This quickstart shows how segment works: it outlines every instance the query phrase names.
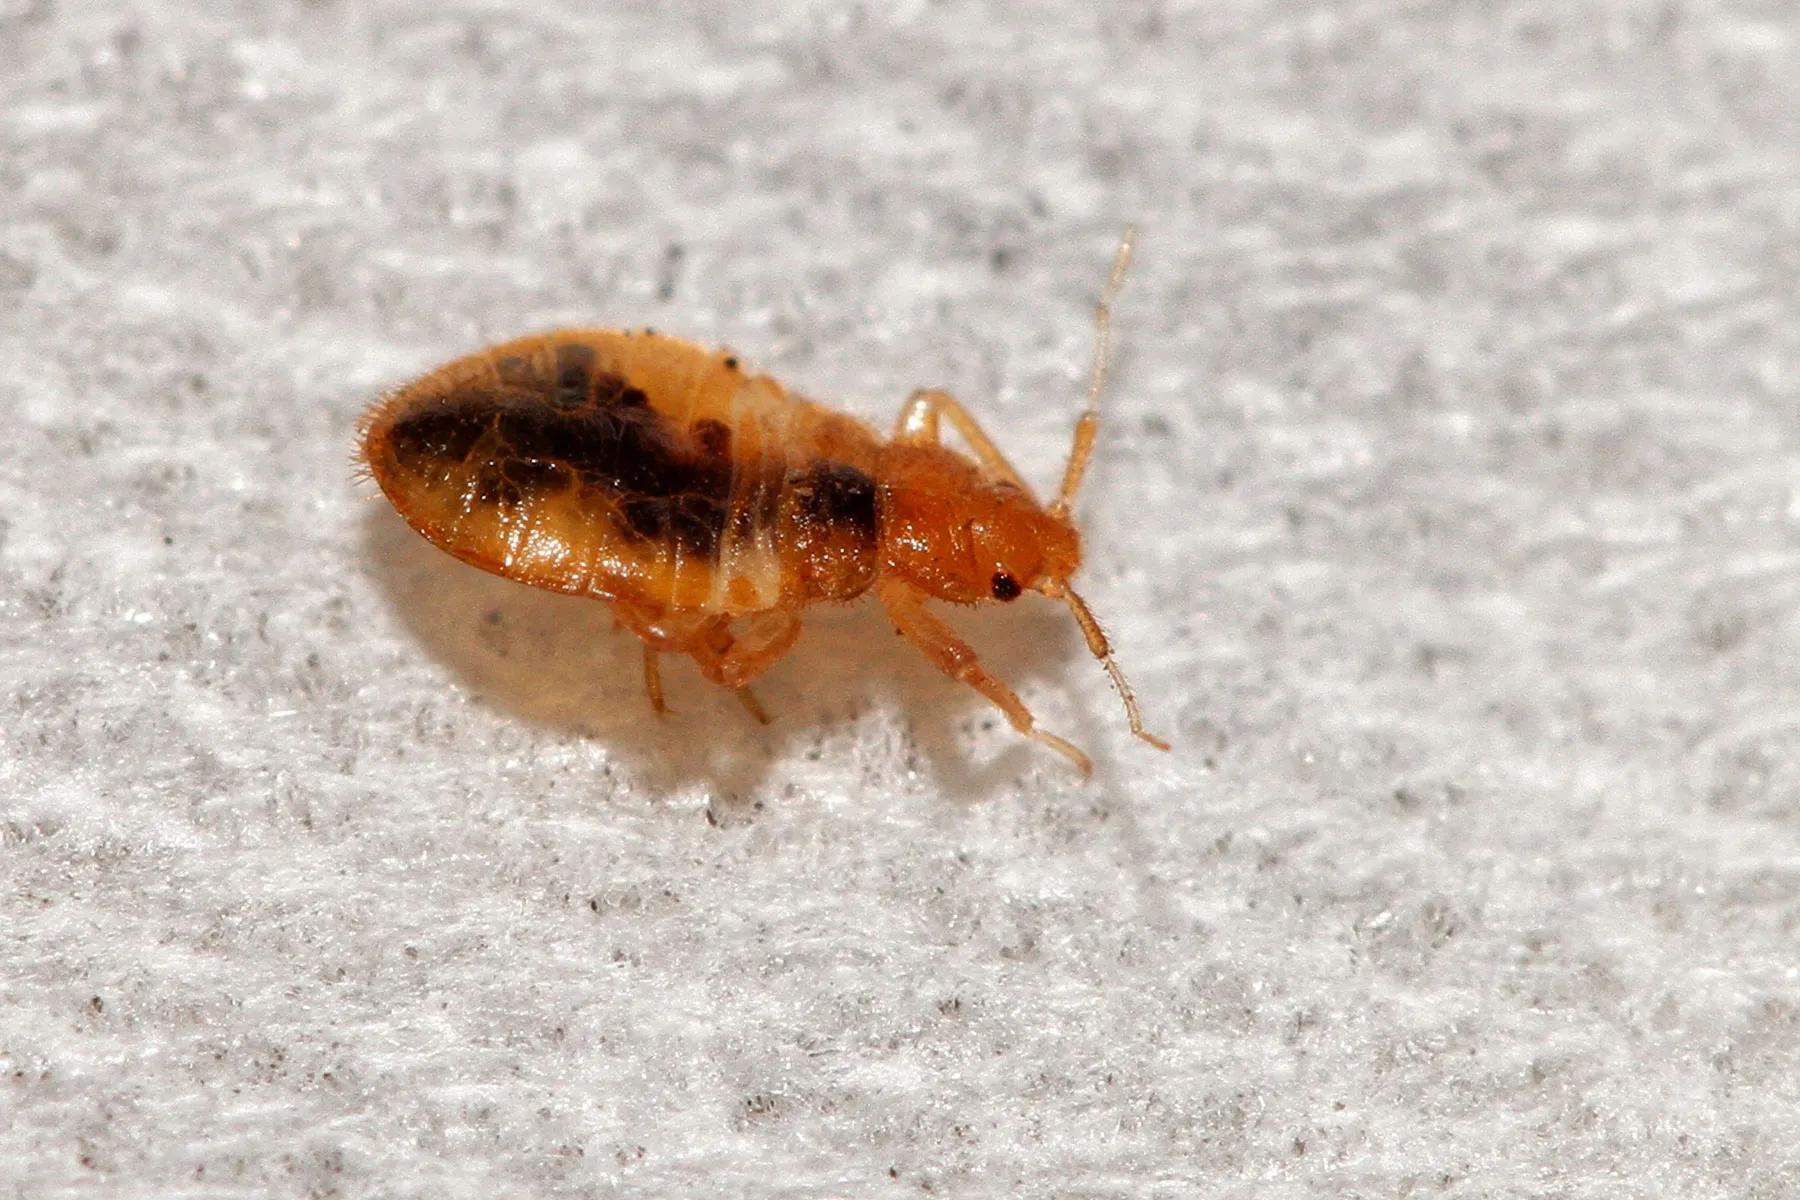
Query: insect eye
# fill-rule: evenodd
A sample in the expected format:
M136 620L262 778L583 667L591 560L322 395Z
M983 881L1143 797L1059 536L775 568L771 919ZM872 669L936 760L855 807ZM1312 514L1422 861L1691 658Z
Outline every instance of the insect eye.
M1009 601L1016 599L1022 592L1021 586L1015 578L1006 572L997 572L993 577L991 583L992 595L996 600Z

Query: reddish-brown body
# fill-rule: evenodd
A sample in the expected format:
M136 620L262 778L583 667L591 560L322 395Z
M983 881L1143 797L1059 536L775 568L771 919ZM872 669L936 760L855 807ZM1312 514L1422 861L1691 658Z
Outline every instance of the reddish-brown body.
M1043 507L955 400L940 391L914 394L889 442L858 420L794 397L772 379L743 371L734 357L652 331L567 330L505 343L446 365L378 401L363 420L359 457L403 518L427 539L465 562L534 586L604 599L646 646L646 681L653 705L662 709L658 654L688 653L710 680L735 689L760 718L746 684L787 652L800 633L799 609L877 592L898 628L947 673L981 690L1021 730L1088 766L1080 750L1037 728L1017 696L982 668L972 651L922 605L927 598L969 605L1038 590L1069 603L1095 652L1125 688L1097 626L1066 583L1080 563L1079 537L1066 510L1092 442L1092 411L1084 418L1060 500ZM950 421L975 453L974 461L939 443L939 417ZM1135 733L1144 735L1127 689L1124 693Z

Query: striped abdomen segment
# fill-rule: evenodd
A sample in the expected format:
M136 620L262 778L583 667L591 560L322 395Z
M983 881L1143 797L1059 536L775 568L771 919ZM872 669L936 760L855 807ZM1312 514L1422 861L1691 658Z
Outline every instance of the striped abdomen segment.
M414 528L456 556L529 584L683 610L744 612L799 603L845 586L844 556L874 561L874 483L866 469L816 459L821 411L793 400L770 381L737 372L735 361L673 338L598 332L521 340L451 364L397 393L372 417L364 436L365 459L386 493ZM823 575L808 566L816 558L829 568Z

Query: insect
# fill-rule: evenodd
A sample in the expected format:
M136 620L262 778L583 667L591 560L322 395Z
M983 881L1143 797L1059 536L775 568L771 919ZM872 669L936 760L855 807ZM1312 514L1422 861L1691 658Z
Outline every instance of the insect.
M736 357L650 330L565 330L514 340L449 363L376 401L360 423L360 461L406 522L440 549L479 568L540 588L603 599L644 646L644 679L651 706L665 712L659 656L686 653L708 680L734 690L753 717L767 719L747 685L794 647L807 605L851 601L873 590L897 629L934 664L996 705L1015 729L1064 755L1086 774L1092 762L1069 741L1040 728L1013 690L984 668L974 650L926 606L931 599L969 606L1038 592L1065 604L1120 694L1134 735L1164 750L1169 746L1143 728L1138 706L1096 619L1068 582L1081 563L1081 541L1070 511L1092 453L1109 356L1110 309L1129 262L1133 238L1127 232L1096 310L1096 361L1057 497L1044 506L972 416L946 391L918 390L905 402L889 441L857 419L793 396L773 379L745 371ZM967 445L967 456L940 441L946 422Z

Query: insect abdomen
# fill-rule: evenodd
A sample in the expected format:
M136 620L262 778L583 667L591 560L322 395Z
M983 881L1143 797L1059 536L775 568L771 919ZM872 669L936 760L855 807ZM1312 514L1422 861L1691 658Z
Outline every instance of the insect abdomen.
M524 339L454 362L394 394L366 422L362 452L371 472L409 524L456 557L532 585L689 611L747 612L859 595L873 580L877 526L873 435L854 421L792 399L770 380L743 376L732 359L673 338L595 331Z

